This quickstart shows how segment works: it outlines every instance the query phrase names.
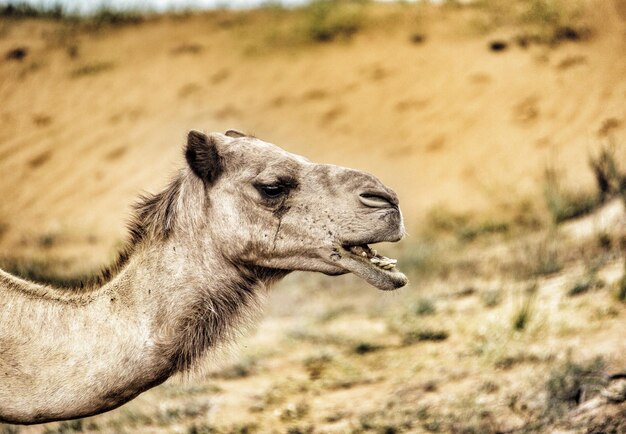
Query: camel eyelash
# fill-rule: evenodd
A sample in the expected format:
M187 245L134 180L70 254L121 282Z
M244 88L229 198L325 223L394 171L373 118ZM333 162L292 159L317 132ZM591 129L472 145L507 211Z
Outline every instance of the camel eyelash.
M275 182L266 184L260 183L254 184L255 188L259 191L262 196L267 199L276 199L286 195L293 189L297 186L296 181L290 178L280 179Z

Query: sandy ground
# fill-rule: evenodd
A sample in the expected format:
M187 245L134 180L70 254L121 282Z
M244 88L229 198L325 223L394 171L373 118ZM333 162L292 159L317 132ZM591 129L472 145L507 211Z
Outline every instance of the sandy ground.
M505 21L500 26L484 26L499 18L478 7L367 6L365 26L350 39L324 43L300 42L292 26L299 13L270 9L240 13L224 12L154 18L138 24L90 30L57 22L0 19L0 198L0 257L35 257L53 261L59 270L89 271L111 259L122 241L129 206L140 191L157 191L182 162L181 149L188 128L216 131L238 128L316 161L350 166L374 173L398 192L411 234L404 252L410 258L431 210L443 208L473 215L505 215L528 201L542 208L545 167L556 166L569 189L588 190L594 186L587 158L608 142L626 144L626 7L623 1L586 1L577 20L590 34L583 40L521 46L514 41L534 27ZM502 257L529 256L524 246L544 246L544 228L533 234L452 246L460 251L444 261L452 271L431 273L400 294L380 294L352 279L296 275L269 297L265 319L233 354L187 382L168 384L107 415L84 422L80 428L114 432L212 432L213 426L227 432L508 432L535 420L546 391L538 385L569 356L582 361L601 354L612 370L624 368L624 306L611 294L624 268L617 247L610 247L597 272L605 286L579 298L566 297L567 290L590 270L589 254L570 254L557 272L519 278L497 266ZM557 250L584 252L598 233L595 222L562 228ZM537 288L535 319L523 333L510 331L511 318L524 302L529 285ZM450 336L442 342L410 343L411 327L445 330ZM416 315L414 306L426 298L436 306L432 315ZM17 46L27 48L26 58L18 61L3 57ZM78 426L23 428L23 432L78 430ZM617 241L624 228L616 223L605 230ZM507 49L496 52L488 48L491 41L507 41ZM621 207L609 221L622 221ZM295 308L286 312L277 307L286 304Z

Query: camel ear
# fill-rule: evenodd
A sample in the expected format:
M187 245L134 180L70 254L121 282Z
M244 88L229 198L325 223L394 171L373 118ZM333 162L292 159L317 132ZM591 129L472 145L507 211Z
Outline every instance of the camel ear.
M239 138L246 137L246 134L243 133L237 130L231 129L230 129L225 132L226 137L227 136L233 138Z
M192 171L207 184L212 184L217 178L221 172L221 162L216 147L215 138L194 130L191 130L188 134L185 156L188 164Z

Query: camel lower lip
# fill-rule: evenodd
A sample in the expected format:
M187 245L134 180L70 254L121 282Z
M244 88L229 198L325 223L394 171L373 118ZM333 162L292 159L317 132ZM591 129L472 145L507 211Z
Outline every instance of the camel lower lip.
M397 260L380 255L374 250L370 249L368 245L359 245L357 246L343 246L337 250L334 257L335 263L339 265L345 269L362 278L372 285L381 290L394 290L404 286L409 282L404 274L395 269Z

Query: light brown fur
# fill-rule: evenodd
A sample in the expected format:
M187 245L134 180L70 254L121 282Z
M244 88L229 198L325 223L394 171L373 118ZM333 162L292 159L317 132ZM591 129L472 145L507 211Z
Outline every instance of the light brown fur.
M88 416L115 408L180 371L187 370L208 351L228 341L255 305L258 294L293 270L316 271L332 275L355 272L382 289L392 289L407 283L393 273L373 272L350 256L340 246L399 240L405 233L395 194L371 175L335 166L314 164L263 141L231 131L224 134L190 132L186 149L187 165L162 193L141 198L130 226L130 241L116 265L80 290L59 289L23 280L0 271L0 422L28 424Z

